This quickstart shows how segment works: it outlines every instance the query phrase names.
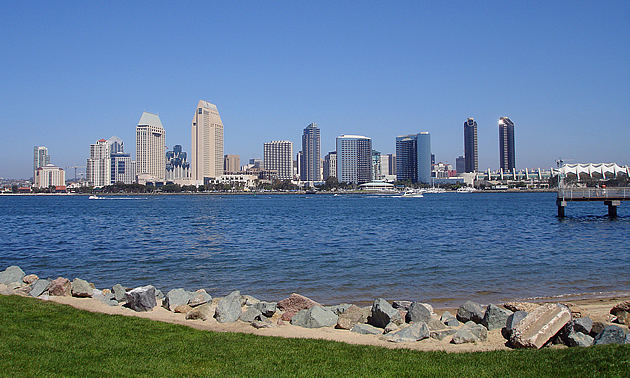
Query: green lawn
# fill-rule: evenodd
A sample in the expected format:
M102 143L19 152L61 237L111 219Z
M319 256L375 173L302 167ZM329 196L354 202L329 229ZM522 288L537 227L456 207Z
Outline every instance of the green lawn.
M59 304L15 296L0 296L0 376L21 377L60 377L175 376L194 377L198 376L291 377L311 376L351 377L451 377L535 377L542 376L561 377L628 377L630 373L630 345L552 350L522 350L450 354L442 352L423 352L407 350L394 350L378 347L350 345L331 341L288 339L229 333L216 333L138 318L90 313Z

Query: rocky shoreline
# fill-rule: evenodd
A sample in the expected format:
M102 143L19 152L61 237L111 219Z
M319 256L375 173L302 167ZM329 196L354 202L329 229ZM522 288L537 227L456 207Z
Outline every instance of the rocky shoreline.
M354 343L380 345L390 344L417 349L458 351L527 348L539 349L548 346L583 347L608 344L630 344L630 301L612 302L603 308L598 307L593 315L579 305L571 302L554 303L509 302L499 306L491 304L484 306L468 300L452 312L444 310L439 316L430 304L400 300L389 302L381 298L375 299L371 306L360 307L353 304L324 306L297 293L277 302L266 302L235 291L224 297L214 298L202 289L192 292L181 288L171 290L165 294L150 285L136 288L126 288L119 284L102 290L77 277L73 281L60 277L54 280L42 279L33 274L26 275L18 266L12 266L0 273L0 295L19 295L54 301L93 311L146 317L213 330L257 333L275 336L323 338Z

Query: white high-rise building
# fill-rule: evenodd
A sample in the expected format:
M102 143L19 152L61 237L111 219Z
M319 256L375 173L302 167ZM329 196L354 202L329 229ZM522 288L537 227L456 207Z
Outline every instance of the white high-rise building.
M224 155L223 152L223 125L216 106L206 101L200 100L194 115L191 128L191 158L190 162L191 170L191 180L198 181L202 181L206 178L217 178L223 174Z
M33 163L33 178L35 178L36 169L50 164L50 157L48 154L47 148L43 146L34 146Z
M152 180L161 181L165 180L166 170L166 162L165 151L166 147L165 140L165 132L158 115L146 112L144 111L136 129L136 173L138 176L142 175Z
M372 175L372 147L371 138L357 135L342 135L336 138L337 166L337 178L339 182L358 184L367 183L371 181Z
M34 181L34 187L39 188L47 188L51 186L65 186L65 172L62 168L55 166L51 164L46 165L35 170Z
M101 139L90 145L90 158L87 159L86 170L86 177L90 186L99 187L110 185L111 177L110 166L111 168L110 153L110 145L105 139Z
M273 170L277 171L279 181L280 180L293 180L293 144L289 141L273 141L268 143L264 143L264 169L267 171Z

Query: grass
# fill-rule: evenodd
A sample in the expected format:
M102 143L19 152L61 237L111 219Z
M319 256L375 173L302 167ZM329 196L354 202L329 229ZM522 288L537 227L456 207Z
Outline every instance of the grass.
M114 377L118 376L249 377L353 377L511 377L628 377L630 373L630 345L615 345L585 348L501 351L451 354L443 352L424 352L355 345L322 340L288 339L233 333L217 333L139 318L92 313L59 304L15 296L0 296L0 376L17 377Z

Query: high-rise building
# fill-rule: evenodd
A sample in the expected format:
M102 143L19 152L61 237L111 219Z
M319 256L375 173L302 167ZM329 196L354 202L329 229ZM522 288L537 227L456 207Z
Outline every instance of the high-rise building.
M146 112L144 111L136 129L136 172L138 176L143 175L149 175L152 180L164 181L165 177L165 131L160 120L158 115Z
M65 171L61 168L55 166L51 164L48 164L42 167L38 167L35 171L34 180L34 187L39 188L47 188L51 186L65 186Z
M119 138L115 136L113 136L107 140L107 142L109 146L110 153L115 153L124 152L124 142Z
M238 155L225 155L224 158L224 173L230 173L239 172L240 170L240 156Z
M372 150L372 181L377 180L381 180L382 178L381 158L381 154L380 152L376 150Z
M416 134L398 136L396 139L396 172L397 180L402 181L409 181L413 183L421 182L422 183L429 183L431 179L431 152L430 135L427 131Z
M478 153L477 130L477 122L472 118L468 118L466 122L464 122L464 148L465 168L465 172L478 172Z
M101 139L90 145L90 156L87 160L86 169L86 178L90 186L99 187L110 185L111 181L111 170L110 147L108 141L104 139Z
M50 164L50 157L48 154L47 148L43 146L34 146L33 163L33 178L35 178L36 169Z
M190 178L190 165L187 161L187 153L182 151L182 145L175 145L172 151L167 151L165 156L166 160L166 180L169 181L182 180L186 180Z
M507 117L501 117L499 121L499 138L500 160L500 167L505 172L515 170L515 158L514 135L514 123Z
M124 153L124 143L119 137L114 136L107 140L107 144L109 145L110 163L110 184L122 183L127 184L131 184L135 182L136 171L135 170L135 161L132 160L130 153Z
M465 172L465 160L464 156L460 156L456 158L456 171L459 175L460 174Z
M253 168L261 169L264 167L263 162L264 161L260 158L250 158L249 160L249 164L252 165Z
M224 155L223 152L223 125L216 106L206 101L200 100L194 115L191 128L191 179L197 181L205 180L203 178L217 178L223 174Z
M323 166L323 179L325 180L329 177L336 177L337 173L337 155L336 151L332 151L327 154L324 159Z
M302 158L300 164L300 180L309 182L316 181L321 181L321 159L320 136L320 131L316 123L312 123L303 130L302 141Z
M372 143L371 138L357 135L342 135L336 138L337 166L337 177L339 182L357 184L363 184L371 181L372 175Z
M264 170L269 171L276 171L279 180L293 180L293 146L291 141L272 141L268 143L264 143Z

